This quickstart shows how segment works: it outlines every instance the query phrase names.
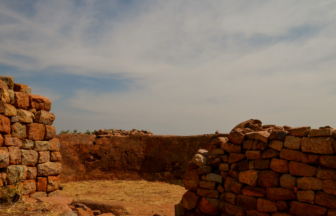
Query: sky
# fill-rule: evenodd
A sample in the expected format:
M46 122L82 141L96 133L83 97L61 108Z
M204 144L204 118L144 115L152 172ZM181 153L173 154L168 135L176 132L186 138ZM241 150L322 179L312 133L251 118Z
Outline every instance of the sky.
M52 111L56 116L55 125L57 132L76 129L82 132L103 129L147 130L159 135L192 135L213 133L217 130L226 134L238 123L252 118L259 119L265 124L318 127L329 125L336 128L336 54L336 0L295 0L243 0L239 1L219 0L172 0L168 1L140 0L6 0L0 2L0 75L14 76L15 82L26 84L32 88L32 93L49 97L52 101Z

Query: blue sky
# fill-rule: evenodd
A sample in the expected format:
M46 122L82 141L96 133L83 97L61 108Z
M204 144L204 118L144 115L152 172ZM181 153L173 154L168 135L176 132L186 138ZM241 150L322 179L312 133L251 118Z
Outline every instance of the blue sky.
M81 131L102 129L146 129L156 134L186 135L212 133L216 131L229 132L236 124L251 118L261 119L264 124L299 126L309 125L315 128L327 125L336 127L334 114L336 88L334 84L336 80L336 1L285 1L281 0L209 1L194 0L176 1L89 0L81 1L12 0L0 2L0 74L14 76L16 82L28 84L34 93L49 97L53 102L52 112L56 114L56 131L77 129Z

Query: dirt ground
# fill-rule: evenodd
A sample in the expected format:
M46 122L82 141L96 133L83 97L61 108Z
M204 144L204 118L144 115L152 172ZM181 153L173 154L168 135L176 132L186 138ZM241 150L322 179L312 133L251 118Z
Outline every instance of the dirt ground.
M61 195L65 197L70 197L76 199L87 199L99 201L109 201L114 203L123 205L129 213L129 215L140 216L144 215L149 216L156 214L163 216L174 216L174 205L180 202L183 195L186 191L183 186L182 181L158 182L151 182L143 180L132 181L118 180L102 180L98 181L87 181L64 183L62 184L64 188L61 192Z

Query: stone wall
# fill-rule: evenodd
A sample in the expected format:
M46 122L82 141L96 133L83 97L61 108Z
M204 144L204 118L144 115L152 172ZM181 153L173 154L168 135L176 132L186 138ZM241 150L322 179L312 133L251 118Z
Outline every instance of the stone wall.
M39 197L50 196L54 196L59 194L61 166L61 155L59 151L60 145L59 140L55 138L56 132L55 127L51 126L55 119L55 115L49 112L51 109L51 101L47 98L42 96L31 94L31 90L27 85L14 83L14 78L7 76L0 76L0 186L14 189L14 187L23 191L23 196Z
M306 127L293 128L286 126L282 127L274 125L264 125L258 120L250 120L237 125L230 133L228 138L222 137L212 142L210 150L199 150L189 163L189 167L185 174L184 183L185 187L188 191L184 194L180 203L175 206L176 215L215 215L254 216L287 216L292 215L305 216L336 215L336 169L335 140L336 134L330 126L313 129Z

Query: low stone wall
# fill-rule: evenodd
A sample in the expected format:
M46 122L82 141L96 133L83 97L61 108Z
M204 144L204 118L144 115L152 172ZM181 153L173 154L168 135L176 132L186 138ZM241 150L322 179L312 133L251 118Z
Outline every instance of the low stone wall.
M55 127L51 126L55 119L55 115L49 112L51 108L51 101L47 98L42 96L31 94L31 90L27 85L14 83L14 78L7 76L0 76L0 173L0 186L9 188L14 187L23 191L23 195L28 196L35 197L54 196L59 194L58 190L60 186L60 174L62 169L61 162L61 155L59 151L60 145L59 140L55 138L56 132Z
M142 135L131 135L102 135L70 134L57 135L61 144L61 149L63 169L61 176L62 182L85 180L114 179L146 179L151 180L155 179L176 178L181 179L188 166L189 162L198 149L203 148L208 149L212 139L221 136L228 136L224 134L215 135L183 136L161 136L141 134Z
M333 128L327 126L319 129L312 129L308 127L291 128L287 126L282 127L274 125L262 125L259 120L250 120L237 125L230 133L227 139L223 137L213 141L209 151L201 149L192 159L185 174L184 182L185 188L189 191L184 194L180 203L175 208L177 216L202 215L267 216L287 216L291 215L306 216L336 215L336 178L335 133Z

